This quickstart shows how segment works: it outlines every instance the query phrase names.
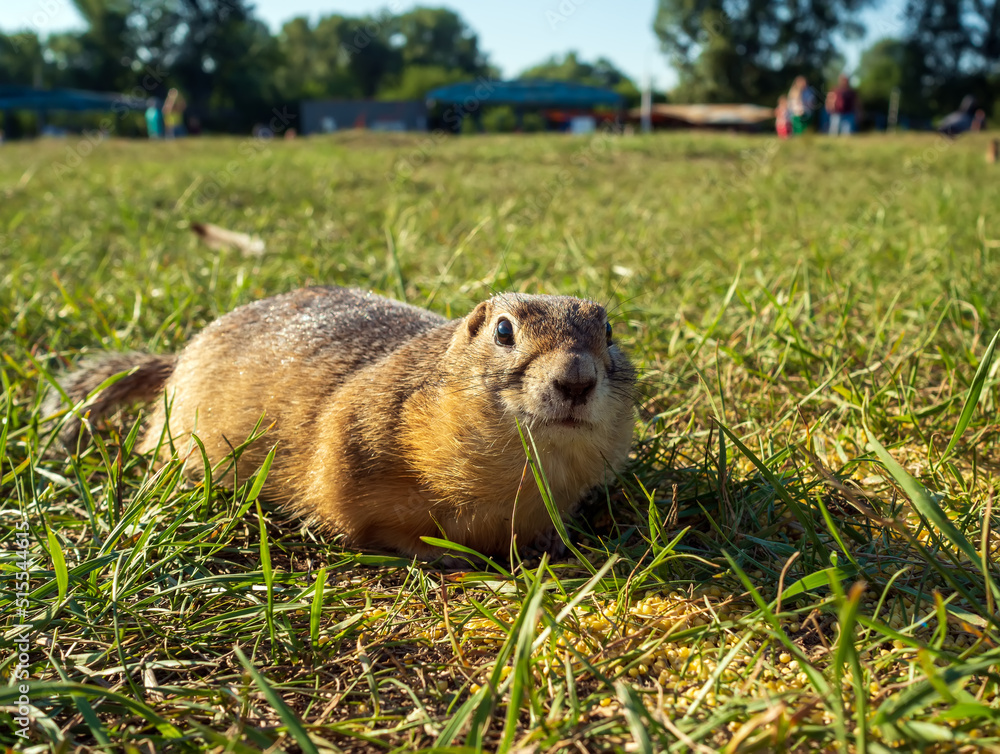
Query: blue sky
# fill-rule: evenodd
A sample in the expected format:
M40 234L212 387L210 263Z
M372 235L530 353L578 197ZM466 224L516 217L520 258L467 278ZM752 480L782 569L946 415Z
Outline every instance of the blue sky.
M387 7L395 11L404 11L416 5L449 7L459 13L479 36L480 46L506 77L513 77L523 70L553 55L575 49L586 61L604 56L638 82L650 74L657 89L669 88L676 79L660 50L651 26L657 0L504 0L500 3L480 0L458 0L414 2L407 0L355 0L348 2L325 0L256 0L256 13L275 31L288 19L303 15L315 19L330 12L351 15L375 13ZM42 34L80 27L84 24L70 0L0 0L0 30L7 32L23 29L33 29ZM884 0L882 9L866 13L864 19L869 28L867 42L900 31L898 18L904 0ZM854 44L846 48L850 65L855 65L861 45Z

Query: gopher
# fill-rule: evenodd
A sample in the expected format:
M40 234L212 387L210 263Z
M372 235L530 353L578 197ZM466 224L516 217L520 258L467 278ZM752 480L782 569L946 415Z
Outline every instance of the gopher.
M241 306L207 326L176 355L118 354L91 359L63 378L62 386L73 403L80 403L108 378L125 370L129 373L93 398L87 407L94 420L123 404L148 401L154 405L138 451L159 451L159 461L198 452L191 435L199 437L222 482L233 484L232 452L257 431L259 436L242 449L237 465L241 479L259 469L272 447L277 446L262 494L355 547L391 551L432 559L442 553L420 538L442 536L487 555L508 553L513 536L520 546L543 544L552 534L552 522L528 465L517 422L534 440L557 510L567 514L592 488L607 481L626 464L635 421L635 370L615 341L605 308L594 302L571 297L509 293L492 296L461 319L450 320L420 308L356 289L321 287L303 289ZM64 442L74 443L81 421L70 417L61 433ZM200 457L185 464L185 473L195 481L204 474ZM44 408L49 415L59 410L62 395L54 394Z

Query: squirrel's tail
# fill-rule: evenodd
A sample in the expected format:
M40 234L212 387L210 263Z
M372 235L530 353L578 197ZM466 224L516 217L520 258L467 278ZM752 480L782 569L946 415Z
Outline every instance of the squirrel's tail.
M73 406L83 401L106 380L123 372L129 373L97 394L82 411L95 420L107 415L120 406L135 403L145 403L156 399L175 367L176 355L124 354L108 354L84 361L77 368L60 379L59 383ZM81 426L80 416L70 416L59 433L60 440L68 447L75 445ZM64 397L58 392L52 389L41 406L42 416L50 416L65 407Z

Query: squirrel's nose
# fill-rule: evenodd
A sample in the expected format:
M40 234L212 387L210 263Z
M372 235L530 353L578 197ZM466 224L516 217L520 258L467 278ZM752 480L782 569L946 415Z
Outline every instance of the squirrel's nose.
M585 402L593 391L596 385L596 379L590 378L582 378L575 380L556 380L555 385L558 391L568 400L576 406Z

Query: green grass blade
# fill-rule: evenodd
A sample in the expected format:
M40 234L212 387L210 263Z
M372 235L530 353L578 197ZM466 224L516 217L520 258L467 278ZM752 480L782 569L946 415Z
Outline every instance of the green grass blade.
M754 465L788 507L802 526L814 547L819 551L824 551L824 546L816 532L813 520L799 502L794 500L768 466L760 459L726 427L722 424L718 423L719 428Z
M855 739L856 751L862 754L866 751L867 743L866 729L867 725L867 691L864 687L863 676L858 657L854 632L866 583L860 581L854 583L845 596L839 580L831 573L829 582L832 590L841 602L838 618L839 630L834 657L834 671L838 687L842 687L845 665L851 670L855 701Z
M931 496L923 485L902 468L866 427L865 431L869 442L879 460L893 478L903 489L918 511L924 516L973 563L978 562L979 557L974 546L957 528Z
M499 748L500 752L509 750L513 742L523 701L530 694L534 684L531 668L531 657L539 611L545 594L535 583L534 591L527 596L527 603L522 611L522 619L516 633L516 642L512 658L512 668L507 715ZM543 554L541 571L547 558Z
M966 400L957 424L948 444L937 463L938 466L947 459L970 423L975 410L977 406L989 373L997 343L1000 338L1000 330L998 330L990 342L981 360L968 392Z
M427 544L447 550L459 552L484 562L491 566L507 579L512 579L513 577L509 571L492 559L479 553L473 549L459 543L436 537L425 536L420 539Z
M324 591L327 575L326 566L320 568L315 577L314 590L310 613L310 638L314 647L318 647L319 643L319 631L323 605Z
M206 504L210 503L212 491L212 469L208 454L202 441L196 434L192 434L191 438L197 445L200 451L203 463L203 499Z
M163 735L168 738L177 739L182 737L181 731L172 723L155 712L149 705L100 686L93 686L81 683L44 681L45 682L28 682L29 689L28 695L31 700L45 701L52 698L60 698L80 696L87 699L96 697L110 700L122 707L131 711L155 727ZM20 692L17 685L0 687L0 705L9 706L16 706Z
M235 650L237 657L248 673L256 686L260 689L264 696L277 713L295 741L305 754L319 754L318 749L307 733L303 723L296 713L289 707L261 673L257 670L243 652L241 648L237 646Z
M533 436L527 427L523 427L519 420L514 418L525 453L544 504L552 523L562 542L581 564L593 574L597 571L593 565L574 544L570 538L561 514L552 498L551 489L544 469L539 461L540 456Z
M782 595L783 601L787 601L830 584L831 579L835 579L839 584L857 576L859 571L849 566L839 566L820 570L807 575L796 581L783 590Z
M620 682L615 685L616 694L621 704L630 731L632 735L634 748L628 749L648 754L653 754L654 749L647 730L647 724L644 718L646 714L645 706L635 690L625 683Z
M270 640L273 648L277 648L274 620L274 582L269 540L265 518L259 500L256 505L260 534L260 543L259 547L261 566L267 593L266 617Z
M247 504L257 500L265 483L277 449L277 443L270 450L257 473L247 498Z
M55 575L58 591L57 601L60 605L65 598L68 591L69 579L69 575L66 563L64 552L57 537L49 524L46 524L47 549L51 558Z

